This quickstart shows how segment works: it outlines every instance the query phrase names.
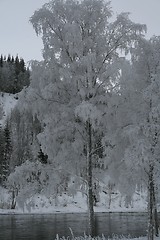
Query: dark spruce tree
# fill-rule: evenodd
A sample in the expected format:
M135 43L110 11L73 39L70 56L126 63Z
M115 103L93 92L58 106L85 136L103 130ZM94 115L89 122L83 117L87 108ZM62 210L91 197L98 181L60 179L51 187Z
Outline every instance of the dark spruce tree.
M40 151L38 153L38 158L42 164L47 164L48 160L48 155L44 154L40 146Z
M3 57L3 55L1 55L0 60L0 66L2 69L3 65L3 60L4 62Z
M13 65L14 62L15 61L13 55L11 61Z
M3 131L1 125L0 126L0 185L2 185L3 181L3 173L4 159L4 138Z
M2 173L2 183L6 183L5 182L9 174L9 167L12 151L11 132L10 134L9 124L7 120L7 122L6 125L3 131L3 156Z
M11 57L9 53L7 60L8 63L11 63Z

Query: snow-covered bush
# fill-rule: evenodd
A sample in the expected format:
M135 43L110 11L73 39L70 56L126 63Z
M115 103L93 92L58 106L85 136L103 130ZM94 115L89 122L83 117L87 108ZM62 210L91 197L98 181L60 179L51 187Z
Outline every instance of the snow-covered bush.
M10 195L6 189L2 187L0 187L0 209L9 209L10 207Z
M61 170L55 169L53 165L51 164L42 164L41 162L37 161L36 162L26 161L21 165L15 168L14 172L11 173L8 178L7 183L7 187L11 193L12 195L12 200L11 207L13 210L16 206L17 203L20 208L24 209L24 206L30 205L30 203L29 203L33 197L37 194L45 195L48 200L51 196L54 199L56 199L58 195L65 191L66 186L67 182L66 176L63 176L65 175L61 173ZM31 205L35 205L33 204L31 202Z
M27 199L36 193L41 191L42 189L42 183L46 181L45 176L42 176L45 178L40 177L43 168L43 164L39 162L34 162L26 161L26 162L22 164L22 165L15 168L15 171L10 174L7 181L7 186L10 191L11 191L12 195L12 201L11 208L15 208L17 202L19 206L23 208L25 203Z

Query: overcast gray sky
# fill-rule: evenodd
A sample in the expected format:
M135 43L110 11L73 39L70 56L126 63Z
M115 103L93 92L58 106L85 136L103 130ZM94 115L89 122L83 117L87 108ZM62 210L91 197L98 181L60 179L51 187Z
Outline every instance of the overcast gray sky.
M42 60L41 51L43 47L42 42L40 37L37 37L29 21L30 16L34 13L34 11L42 6L48 0L0 0L0 54L7 55L9 53L15 57L17 53L21 57L23 57L27 61L33 59ZM147 24L148 30L147 38L153 35L160 35L160 0L111 0L111 4L115 13L126 12L131 12L130 18L134 21L139 23L143 23Z

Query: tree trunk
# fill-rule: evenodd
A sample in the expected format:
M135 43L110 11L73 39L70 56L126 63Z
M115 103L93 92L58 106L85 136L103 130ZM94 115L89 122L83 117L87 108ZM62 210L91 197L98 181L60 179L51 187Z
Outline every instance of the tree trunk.
M155 190L155 186L153 182L153 199L154 213L154 217L155 231L155 236L157 236L158 238L159 234L159 223L158 219L157 206L156 197Z
M93 196L93 192L92 175L92 127L89 121L87 123L87 131L88 135L87 144L87 173L88 191L88 215L89 231L89 235L94 236L95 227L94 220L94 211L93 204L94 206Z
M108 208L109 210L111 206L112 194L112 189L110 184L109 183L108 190L108 199L109 197L108 202Z
M16 205L16 197L15 190L12 190L12 198L11 209L15 209Z
M153 181L153 167L154 166L150 165L149 175L148 190L148 214L149 218L148 229L148 240L154 240L154 213L153 198L153 186L154 188Z

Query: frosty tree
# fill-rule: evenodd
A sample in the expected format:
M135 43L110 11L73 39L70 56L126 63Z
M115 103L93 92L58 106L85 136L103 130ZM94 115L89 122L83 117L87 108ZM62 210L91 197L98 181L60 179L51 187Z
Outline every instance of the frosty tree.
M159 61L160 57L160 37L154 37L149 40L141 39L132 51L132 63L125 66L122 72L123 72L120 82L121 87L120 92L119 103L117 112L119 125L116 128L120 130L115 134L116 138L114 144L122 147L115 147L113 155L115 155L116 150L119 155L119 171L123 177L121 178L124 180L129 179L132 188L129 186L126 191L131 190L132 194L137 184L145 184L148 189L148 211L149 215L148 238L150 240L154 240L154 234L158 236L158 223L156 202L159 177L159 154L160 132L160 97L159 93L160 87L160 65ZM132 176L127 176L128 172L132 172Z
M144 162L145 166L145 171L147 175L148 179L148 204L149 218L148 239L153 240L154 230L156 235L158 235L157 215L156 202L156 190L158 181L157 178L159 175L159 170L158 172L160 162L159 159L160 128L160 97L159 93L160 87L160 61L159 63L160 55L160 37L153 37L148 41L144 40L140 42L137 48L135 48L133 62L137 72L139 80L139 91L141 92L142 96L143 105L141 104L143 110L143 114L140 120L137 118L139 122L139 132L141 136L139 138L141 143L139 146L139 150L142 162Z
M88 207L89 213L89 233L93 236L94 224L93 195L93 169L99 160L102 161L104 147L101 140L104 134L108 133L107 110L107 105L109 100L109 96L116 83L117 76L119 73L118 65L119 57L118 53L120 49L126 53L137 42L145 28L145 26L133 23L126 13L118 15L114 22L109 22L112 15L110 3L102 0L84 0L80 1L64 0L53 0L46 4L34 14L31 18L31 22L37 34L42 36L44 47L43 53L44 61L39 63L34 61L33 65L32 82L28 92L28 99L33 103L32 107L33 113L36 113L41 123L44 127L44 131L38 136L43 152L47 154L50 161L54 162L56 168L68 172L73 176L80 178L87 184Z

